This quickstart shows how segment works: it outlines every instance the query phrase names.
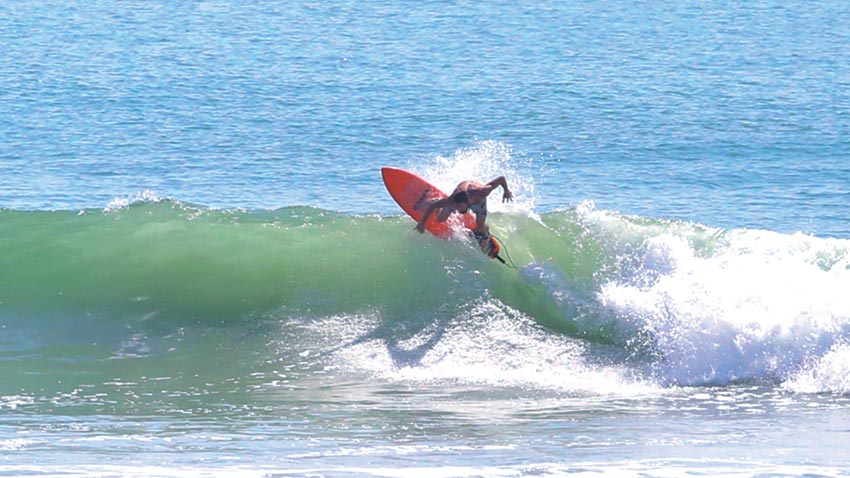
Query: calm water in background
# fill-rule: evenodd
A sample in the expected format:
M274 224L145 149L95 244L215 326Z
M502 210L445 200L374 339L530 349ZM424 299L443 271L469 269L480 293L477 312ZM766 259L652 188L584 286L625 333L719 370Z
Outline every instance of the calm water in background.
M850 7L843 2L321 2L19 2L0 5L0 359L0 475L546 476L605 473L626 476L848 474L850 364L849 244L850 112ZM448 189L461 180L506 174L518 198L513 206L494 205L493 223L516 257L519 271L496 268L464 247L414 235L378 179L384 164L412 169Z
M269 208L304 204L362 213L395 211L374 174L380 165L419 165L487 140L502 142L535 182L537 208L568 208L587 198L608 209L656 217L672 217L731 227L747 226L830 235L844 235L850 105L848 82L848 8L840 2L757 2L747 6L733 2L553 2L362 3L326 2L316 4L195 2L190 4L17 2L3 7L2 116L3 206L21 209L102 207L112 199L145 190L207 206Z

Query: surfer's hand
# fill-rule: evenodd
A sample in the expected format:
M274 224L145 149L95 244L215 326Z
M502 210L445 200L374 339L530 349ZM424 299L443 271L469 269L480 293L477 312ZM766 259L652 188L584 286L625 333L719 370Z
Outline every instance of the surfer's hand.
M424 233L425 229L425 225L422 223L417 223L417 224L414 229L420 233Z
M506 188L504 190L502 202L511 201L513 200L513 193Z

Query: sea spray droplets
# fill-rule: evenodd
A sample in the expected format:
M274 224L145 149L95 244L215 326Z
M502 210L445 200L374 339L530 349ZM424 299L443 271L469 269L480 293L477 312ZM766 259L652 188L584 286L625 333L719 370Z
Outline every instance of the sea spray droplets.
M845 342L834 345L823 357L813 358L809 364L784 385L789 390L802 393L819 393L832 392L846 395L850 393L850 345Z
M500 212L516 212L531 213L534 209L534 169L530 161L515 154L510 146L501 142L489 140L480 142L471 147L457 150L450 156L438 156L433 164L423 169L420 165L411 166L416 170L421 170L421 175L449 194L461 181L472 180L485 183L499 176L505 176L515 199L510 203L502 203L501 190L495 191L488 203L488 210Z

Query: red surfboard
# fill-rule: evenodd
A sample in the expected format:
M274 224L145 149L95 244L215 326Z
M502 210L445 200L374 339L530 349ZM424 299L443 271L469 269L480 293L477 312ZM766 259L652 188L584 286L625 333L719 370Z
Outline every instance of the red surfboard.
M438 188L416 174L400 169L388 167L381 168L383 180L388 191L393 198L406 213L418 223L430 203L449 196ZM459 223L469 229L474 230L476 226L475 216L469 212L459 217L455 213L448 221L440 222L436 219L436 211L429 218L425 225L426 230L439 237L448 238L453 234L452 223Z
M426 180L415 174L398 168L385 167L381 169L384 183L390 194L406 213L417 222L421 220L429 204L434 201L447 197L448 195ZM438 222L436 211L429 218L425 225L425 229L439 237L450 238L455 230L451 226L458 224L473 232L477 225L475 216L470 212L461 215L454 213L446 222ZM491 258L499 258L498 253L501 248L497 240L490 235L490 245L484 249Z

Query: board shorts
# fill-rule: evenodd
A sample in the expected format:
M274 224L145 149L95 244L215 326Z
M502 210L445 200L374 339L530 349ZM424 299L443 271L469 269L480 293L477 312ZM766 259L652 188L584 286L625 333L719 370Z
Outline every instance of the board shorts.
M478 216L483 217L487 217L487 205L486 200L479 204L469 204L469 209L473 212Z

